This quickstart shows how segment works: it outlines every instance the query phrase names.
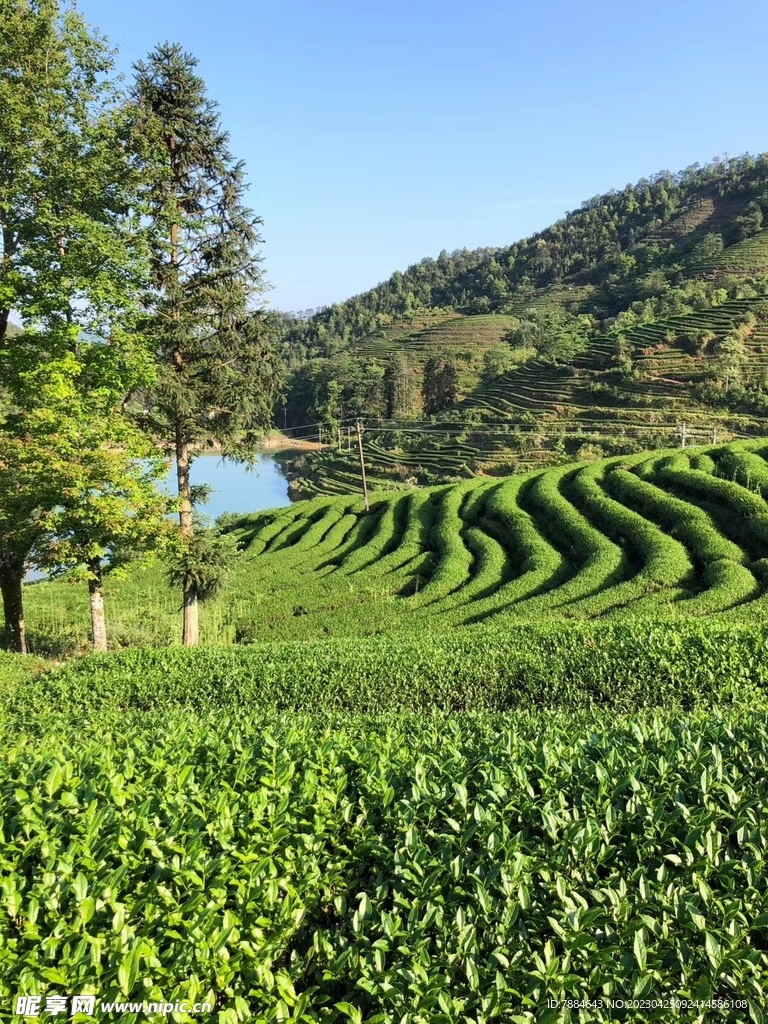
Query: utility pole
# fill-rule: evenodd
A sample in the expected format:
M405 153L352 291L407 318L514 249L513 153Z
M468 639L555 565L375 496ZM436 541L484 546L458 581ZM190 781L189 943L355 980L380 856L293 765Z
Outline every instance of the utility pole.
M351 453L351 427L347 426L347 451Z
M319 426L319 436L318 443L322 445L322 426Z
M339 423L338 428L338 448L340 452L342 448L342 433L341 426Z
M715 444L717 443L717 427L713 425L712 436L712 443Z
M361 473L364 496L365 506L366 512L369 512L369 503L367 485L365 473L364 459L362 441L361 423L359 419L357 419L356 424L359 452Z
M687 436L686 431L686 423L682 422L680 427L681 439L681 447L686 447L686 440Z

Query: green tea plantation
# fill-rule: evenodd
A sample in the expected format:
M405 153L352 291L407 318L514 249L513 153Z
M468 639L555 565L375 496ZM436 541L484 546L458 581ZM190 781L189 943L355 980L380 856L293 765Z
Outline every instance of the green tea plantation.
M768 443L757 441L559 466L526 474L373 497L369 515L358 497L322 498L227 522L241 552L227 593L207 611L208 646L185 651L162 636L174 608L156 571L112 584L108 612L123 631L123 649L51 663L0 655L0 867L0 1004L11 1018L17 997L40 996L40 1020L70 1019L45 1009L49 998L93 995L94 1010L71 1019L140 1021L149 1003L211 1004L206 1014L173 1009L174 1021L441 1024L595 1021L763 1022L768 1012L768 589ZM76 588L49 582L28 587L31 631L77 596ZM141 634L142 617L158 632Z

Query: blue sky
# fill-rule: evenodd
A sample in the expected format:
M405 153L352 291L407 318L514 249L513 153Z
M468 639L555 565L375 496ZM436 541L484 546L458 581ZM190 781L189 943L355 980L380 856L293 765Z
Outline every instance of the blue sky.
M219 105L234 155L247 163L251 205L264 219L264 267L272 288L266 297L273 308L298 310L344 300L439 250L508 244L548 225L585 199L663 169L675 170L719 156L768 151L768 65L763 56L768 10L764 0L743 0L736 6L715 0L645 0L642 4L601 0L463 0L205 0L79 0L78 8L120 51L119 66L125 71L159 42L176 41L199 58L199 71Z

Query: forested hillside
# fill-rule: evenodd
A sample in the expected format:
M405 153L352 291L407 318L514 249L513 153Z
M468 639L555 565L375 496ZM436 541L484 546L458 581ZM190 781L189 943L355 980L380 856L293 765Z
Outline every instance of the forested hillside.
M768 233L762 226L768 207L768 154L692 166L679 174L664 173L592 199L544 231L502 249L465 250L422 261L358 297L303 317L284 316L283 356L290 370L286 400L277 413L282 427L319 424L327 437L339 437L339 427L358 415L368 421L370 469L380 483L414 480L423 483L538 464L556 455L619 453L654 444L673 444L684 423L716 438L764 431L768 315ZM296 469L300 493L347 489L344 476L355 471L342 451L325 451ZM401 433L425 421L457 425L458 444ZM543 442L507 438L510 431L534 431Z
M651 296L659 290L660 278L646 279L645 274L661 269L665 278L684 272L703 258L711 258L719 249L759 232L768 208L768 153L691 167L674 175L667 171L587 201L546 230L504 248L441 252L437 259L426 258L362 294L319 311L304 320L286 315L286 344L294 357L329 356L391 321L424 309L456 310L467 314L512 311L514 299L533 289L543 289L569 278L601 287L589 305L605 317L614 316L630 302Z

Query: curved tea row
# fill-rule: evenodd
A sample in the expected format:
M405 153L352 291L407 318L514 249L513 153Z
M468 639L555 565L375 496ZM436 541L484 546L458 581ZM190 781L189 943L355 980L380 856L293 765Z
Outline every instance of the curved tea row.
M763 610L768 574L768 446L763 440L562 465L500 480L477 479L393 495L373 495L367 515L361 499L321 497L280 510L243 519L233 526L247 555L251 577L269 584L270 601L279 617L300 590L302 603L296 615L351 613L363 602L380 602L382 622L411 629L417 620L443 626L477 622L499 616L511 619L625 617L634 615L671 617L711 615L750 616Z

